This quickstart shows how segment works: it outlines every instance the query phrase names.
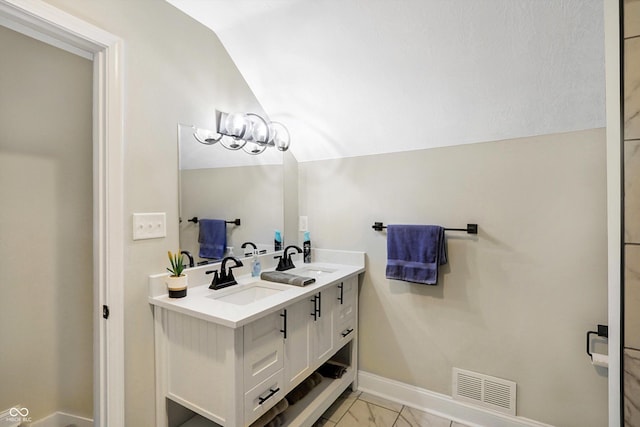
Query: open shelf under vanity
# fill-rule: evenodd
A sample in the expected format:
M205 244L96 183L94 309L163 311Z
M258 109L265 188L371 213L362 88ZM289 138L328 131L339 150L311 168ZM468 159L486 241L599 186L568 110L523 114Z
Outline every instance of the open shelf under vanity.
M283 426L294 427L312 426L321 416L355 380L355 373L352 368L348 368L344 375L338 379L334 379L324 378L322 382L318 385L305 397L293 405L289 406L287 410L283 412L284 418Z
M341 377L336 379L324 377L321 382L317 385L307 394L294 404L290 405L282 414L283 417L281 427L311 427L349 387L354 387L356 380L356 371L353 367L349 366ZM196 414L186 422L178 427L221 427L220 425L197 414ZM350 351L354 342L350 341L336 353L337 358L332 360L339 360L344 363L345 358L338 356L343 356Z

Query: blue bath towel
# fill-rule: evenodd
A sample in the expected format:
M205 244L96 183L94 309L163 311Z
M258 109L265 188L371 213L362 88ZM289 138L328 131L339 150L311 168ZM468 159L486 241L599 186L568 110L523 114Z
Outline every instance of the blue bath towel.
M430 225L387 225L387 255L386 278L431 285L436 285L438 277L438 267L447 263L446 242L444 228L440 226Z
M199 219L199 234L198 241L200 244L199 256L202 258L213 259L222 259L226 249L227 243L226 223L225 220L211 219Z

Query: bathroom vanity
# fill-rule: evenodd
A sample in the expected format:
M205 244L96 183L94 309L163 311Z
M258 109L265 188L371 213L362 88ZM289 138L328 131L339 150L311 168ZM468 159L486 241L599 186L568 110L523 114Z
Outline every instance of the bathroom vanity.
M295 261L297 268L286 272L317 279L315 283L302 287L264 281L250 275L246 266L236 270L238 284L219 290L209 290L210 276L205 276L205 270L220 269L216 264L188 270L190 284L187 297L178 299L168 298L163 274L150 277L150 302L153 306L155 323L156 395L157 426L167 426L167 398L222 426L246 427L260 417L329 359L348 365L346 372L338 379L326 378L303 399L292 405L284 413L285 426L311 426L350 384L357 388L357 324L359 275L364 272L364 252L314 250L314 263L304 265L301 260ZM261 261L267 271L274 269L273 256L266 256Z

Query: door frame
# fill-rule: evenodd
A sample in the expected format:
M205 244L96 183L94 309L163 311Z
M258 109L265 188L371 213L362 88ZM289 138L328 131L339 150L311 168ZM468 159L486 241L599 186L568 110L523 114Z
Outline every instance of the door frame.
M622 280L623 252L622 231L623 205L623 170L622 133L621 88L620 19L621 15L620 0L604 0L605 63L606 75L605 81L606 89L606 134L607 182L608 262L608 345L609 365L608 369L609 427L621 427L623 414L622 365L623 324L622 319Z
M123 217L123 87L122 40L115 36L54 7L40 0L0 0L0 24L18 32L81 56L93 60L93 262L93 309L94 334L93 343L94 371L94 426L124 426L124 346L123 255L124 242ZM108 308L108 319L103 318L103 306Z

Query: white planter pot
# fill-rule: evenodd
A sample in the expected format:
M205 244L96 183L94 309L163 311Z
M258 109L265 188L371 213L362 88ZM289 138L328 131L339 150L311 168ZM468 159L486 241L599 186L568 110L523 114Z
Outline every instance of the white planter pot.
M167 285L169 296L171 298L181 298L187 295L188 280L188 276L185 274L181 274L183 275L177 277L173 276L168 276L165 281Z

